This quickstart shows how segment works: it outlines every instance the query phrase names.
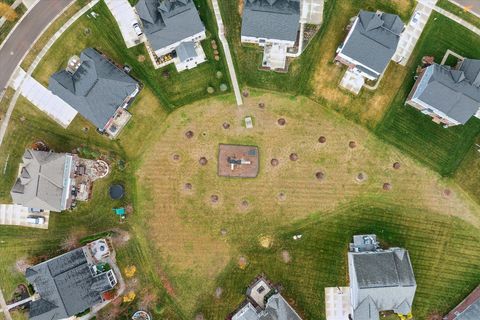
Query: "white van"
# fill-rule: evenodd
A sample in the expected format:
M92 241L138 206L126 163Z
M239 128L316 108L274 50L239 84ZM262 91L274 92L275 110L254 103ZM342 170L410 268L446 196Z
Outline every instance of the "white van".
M28 216L26 219L27 223L39 225L41 225L45 223L45 218L40 216Z
M139 22L134 21L132 25L137 35L137 36L141 37L139 36L143 35L143 33L138 23Z

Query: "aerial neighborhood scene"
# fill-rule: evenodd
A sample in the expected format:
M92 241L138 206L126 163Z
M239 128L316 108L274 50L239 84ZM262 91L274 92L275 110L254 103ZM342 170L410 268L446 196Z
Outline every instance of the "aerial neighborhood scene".
M0 0L0 320L118 319L255 320L480 320L480 0Z

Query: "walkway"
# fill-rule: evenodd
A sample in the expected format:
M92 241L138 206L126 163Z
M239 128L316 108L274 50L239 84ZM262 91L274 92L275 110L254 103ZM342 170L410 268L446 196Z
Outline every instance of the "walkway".
M26 98L40 110L46 114L64 128L67 128L76 116L78 112L62 99L55 95L49 90L24 71L23 69L19 68L11 82L12 88L20 92L20 94Z
M424 28L427 23L435 5L438 0L419 0L417 5L414 11L412 18L401 35L400 38L396 53L392 59L401 65L406 66L411 55L422 33Z
M135 46L145 41L145 36L139 37L136 33L133 27L133 23L139 23L134 9L127 0L105 0L105 2L112 14L116 20L119 27L125 43L128 48Z
M447 11L435 5L434 10L441 14L458 23L470 30L478 35L480 35L480 29L471 24L460 18L454 14Z
M243 105L243 102L238 82L235 69L228 42L225 36L225 31L223 21L221 15L220 9L218 4L218 0L212 0L212 2L216 19L218 28L218 35L223 47L231 79L236 99L237 106Z
M28 70L26 74L30 76L33 72L39 63L43 58L50 48L55 42L65 31L69 27L79 18L86 12L99 2L99 0L93 0L85 6L78 12L67 21L50 39L45 46L37 56L32 64ZM0 146L1 146L8 127L9 122L14 109L15 105L20 94L20 91L16 91L10 102L8 109L2 123L0 127ZM14 71L23 59L23 57L19 61L15 67ZM51 4L55 2L51 1L42 1L40 3L48 2ZM1 51L0 54L0 66L2 62L1 57ZM52 23L57 19L55 18L50 22ZM65 0L65 2L69 2L72 0ZM44 30L40 32L40 36L41 34L46 30ZM33 41L30 45L30 47L33 45ZM48 25L44 28L44 29L48 28ZM34 8L38 7L38 4ZM60 12L58 15L62 14ZM29 48L25 54L28 52ZM13 70L11 73L13 74Z
M4 316L6 320L12 320L12 318L9 311L8 307L5 300L1 288L0 291L0 308L3 312Z

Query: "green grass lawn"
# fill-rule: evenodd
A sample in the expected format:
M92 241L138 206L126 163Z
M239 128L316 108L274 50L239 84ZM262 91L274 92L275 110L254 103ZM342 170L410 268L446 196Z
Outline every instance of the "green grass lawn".
M17 14L17 18L13 21L5 21L5 22L0 28L0 44L2 43L18 21L26 11L27 9L25 5L24 4L20 4L15 10Z
M454 14L460 18L473 25L477 27L478 28L480 28L480 18L470 12L464 8L456 5L448 0L439 0L436 5Z
M427 25L409 63L408 75L388 111L380 124L375 128L375 132L383 139L398 147L443 175L452 175L457 169L474 142L476 137L480 134L480 120L474 117L465 125L446 129L432 122L430 118L422 114L415 109L403 105L414 83L413 75L423 55L433 55L439 64L447 49L452 50L463 56L470 58L480 58L480 38L460 25L437 13L433 13L431 19Z
M348 285L347 248L353 234L376 233L383 246L398 246L408 248L418 285L413 307L413 314L416 319L427 319L428 315L435 311L446 313L478 285L480 274L480 236L477 229L471 227L460 220L390 203L372 202L366 199L359 199L325 215L315 215L280 230L271 248L267 249L258 245L255 240L243 242L241 252L250 262L245 271L239 268L236 261L232 261L217 280L216 286L223 289L223 296L218 300L213 292L202 299L197 311L204 314L206 319L223 319L222 315L232 312L245 297L245 289L255 276L263 273L275 283L281 284L284 296L305 319L325 319L324 308L324 288ZM292 258L291 263L283 263L282 250L287 250ZM294 234L303 234L300 241L291 240Z
M208 96L206 89L209 85L215 88L216 94L220 94L219 87L221 83L229 83L228 75L224 66L223 55L219 63L213 60L213 50L210 44L211 39L216 39L216 35L210 12L205 0L198 0L199 13L207 28L208 38L202 43L208 58L208 61L191 70L177 73L173 64L159 70L154 69L144 45L139 45L130 49L126 48L122 37L115 20L103 1L91 9L101 15L95 19L85 15L72 25L52 47L34 72L34 77L47 86L51 74L64 68L68 60L72 55L80 53L84 48L93 47L99 50L120 64L127 64L133 67L132 75L136 77L152 90L159 99L167 111L174 108ZM221 71L224 76L220 79L216 78L216 71ZM170 75L167 79L162 75L166 69ZM139 62L140 55L144 57L145 61Z

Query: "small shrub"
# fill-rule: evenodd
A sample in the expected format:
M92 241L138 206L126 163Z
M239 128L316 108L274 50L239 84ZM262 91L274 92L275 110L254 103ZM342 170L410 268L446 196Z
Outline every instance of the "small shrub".
M215 91L216 90L212 87L210 85L207 89L207 91L209 94L213 94Z
M224 92L227 91L228 88L226 84L224 83L223 82L220 86L220 91Z
M223 77L223 73L221 71L217 71L216 73L216 77L217 79L221 79Z

